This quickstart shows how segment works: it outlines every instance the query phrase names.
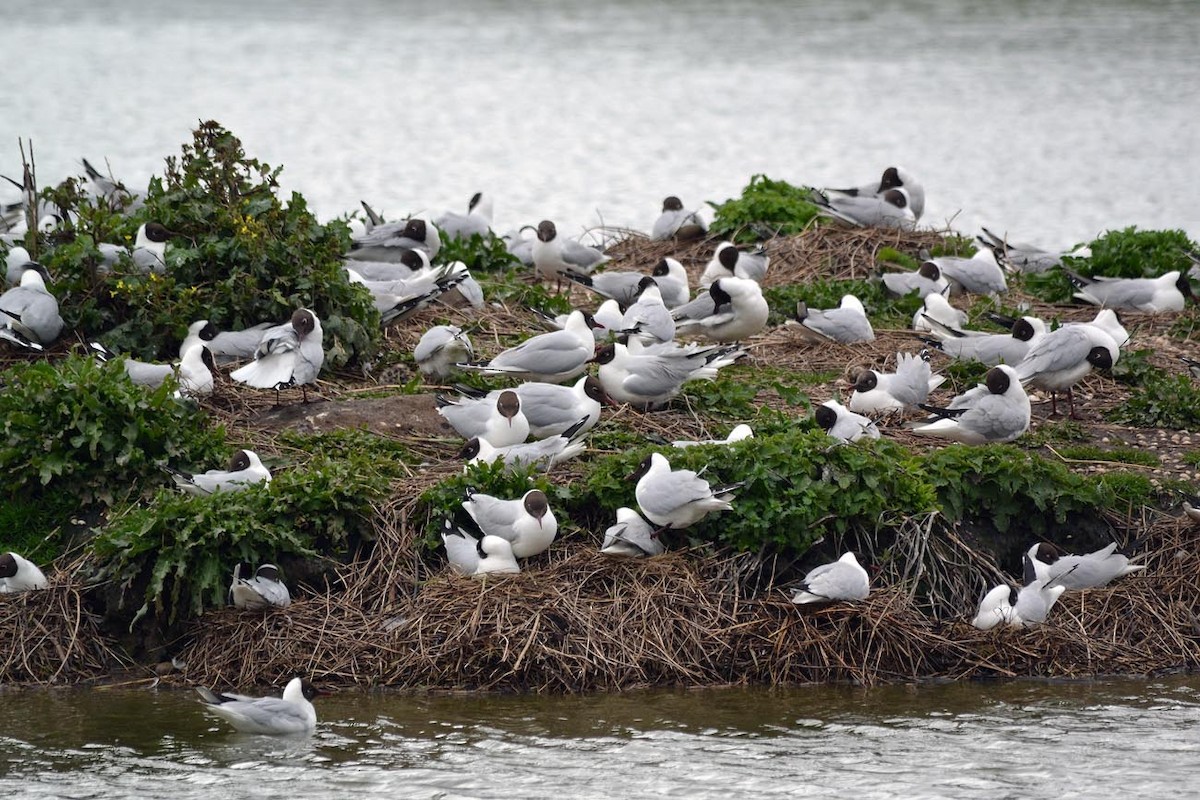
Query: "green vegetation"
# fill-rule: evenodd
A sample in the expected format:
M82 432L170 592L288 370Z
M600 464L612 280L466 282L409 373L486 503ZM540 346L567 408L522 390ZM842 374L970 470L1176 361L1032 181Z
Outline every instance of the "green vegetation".
M455 238L444 238L435 260L438 264L459 261L464 263L472 274L477 277L484 273L493 273L511 270L521 270L525 269L519 260L509 252L504 241L496 236L485 237L474 233L469 239Z
M143 603L133 615L131 625L149 611L169 624L198 614L206 607L223 605L233 563L279 563L287 558L320 555L336 559L372 535L373 504L385 498L392 478L400 471L394 456L402 450L381 437L355 431L311 437L290 436L291 441L311 452L323 453L302 466L275 472L269 485L200 497L162 490L145 506L131 508L113 520L96 536L91 548L98 562L96 579L116 581L130 596L141 595Z
M1064 459L1086 461L1100 461L1130 464L1152 467L1161 465L1162 461L1158 456L1151 452L1125 447L1118 447L1106 449L1101 447L1088 445L1076 445L1056 448L1056 452Z
M1134 225L1118 231L1109 231L1089 244L1091 255L1088 259L1069 258L1064 260L1069 267L1089 276L1102 276L1127 278L1156 277L1175 270L1186 272L1193 266L1186 253L1198 248L1182 230L1139 231Z
M351 244L345 223L319 224L300 195L293 193L286 203L276 195L279 170L246 155L239 140L216 123L206 121L194 133L193 144L184 146L181 156L168 158L164 177L151 179L144 207L127 218L81 195L74 181L45 195L74 209L79 217L74 240L51 249L43 258L55 280L66 325L89 337L101 337L110 349L147 358L173 358L189 321L205 317L222 329L238 329L265 321L285 321L297 307L312 308L322 320L327 367L335 368L374 351L380 324L367 291L348 282L339 259ZM126 256L113 272L103 271L97 242L132 242L139 224L157 220L174 233L167 250L167 268L164 274L138 272Z
M6 476L3 493L13 499L48 498L64 492L82 504L100 503L110 505L125 499L135 500L163 482L159 464L203 463L223 460L226 452L223 430L211 426L205 414L173 397L176 386L172 380L153 390L129 382L121 363L102 364L87 356L73 356L54 362L40 362L12 367L5 375L7 386L0 394L0 417L5 435L0 442L0 468Z
M804 302L812 309L827 309L837 307L845 294L853 294L862 302L874 327L882 329L907 329L911 327L913 315L923 302L915 292L903 297L896 298L888 295L881 282L856 280L815 280L807 283L767 287L763 292L770 308L769 325L779 325L794 317L797 303Z
M1196 430L1200 425L1200 388L1186 375L1170 375L1158 369L1137 387L1128 401L1109 412L1108 417L1110 421L1141 427L1153 427Z
M802 232L817 215L818 207L810 201L811 189L773 180L761 174L755 174L739 198L729 199L719 205L712 204L716 212L709 231L710 236L740 243L752 242L776 235L793 235Z

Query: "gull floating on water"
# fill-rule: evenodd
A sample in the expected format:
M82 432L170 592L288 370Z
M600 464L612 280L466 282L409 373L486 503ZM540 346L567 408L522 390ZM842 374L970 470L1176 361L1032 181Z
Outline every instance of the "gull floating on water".
M311 701L323 693L318 690L309 682L295 676L285 687L282 698L267 697L257 698L234 694L216 693L204 687L196 687L204 702L207 710L229 722L239 732L256 734L277 735L312 733L317 721L316 713Z

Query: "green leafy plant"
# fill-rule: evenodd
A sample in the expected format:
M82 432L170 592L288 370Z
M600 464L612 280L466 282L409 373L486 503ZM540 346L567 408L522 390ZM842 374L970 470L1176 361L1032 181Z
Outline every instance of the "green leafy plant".
M233 564L277 563L289 557L338 556L347 552L355 543L372 538L372 503L385 497L389 481L369 466L369 459L360 456L345 458L319 457L303 467L275 473L270 483L240 491L198 497L164 490L145 506L130 508L100 531L90 546L97 580L115 582L122 598L141 596L143 603L133 614L130 627L149 611L169 624L195 616L208 607L223 605Z
M1089 244L1091 256L1087 258L1069 258L1063 260L1068 266L1087 275L1130 278L1150 276L1155 277L1175 270L1186 272L1193 266L1186 253L1198 248L1182 230L1139 231L1134 225L1118 231L1109 231Z
M120 363L101 364L90 357L72 356L58 361L16 366L6 372L6 389L0 393L0 417L4 435L0 443L0 468L6 476L3 492L12 497L43 497L63 492L84 504L99 502L110 505L120 496L138 497L152 488L161 476L160 464L219 462L226 452L222 428L210 426L206 414L174 398L175 384L171 379L155 390L132 384Z
M368 292L348 282L339 257L350 247L349 230L343 221L319 224L298 193L285 202L277 195L279 170L246 155L239 140L215 122L201 123L179 157L167 158L165 175L151 179L143 208L131 217L120 216L64 187L47 194L74 202L79 218L75 240L50 250L45 261L59 283L60 303L66 324L89 337L102 337L110 348L150 359L173 356L190 320L206 318L222 329L238 329L265 321L285 321L298 306L312 308L322 320L327 366L335 368L374 350L380 324ZM168 246L166 274L140 274L128 260L111 272L103 272L96 242L115 241L131 244L139 223L154 220L175 233Z
M521 262L509 252L504 241L498 237L475 234L466 239L458 238L444 238L435 263L451 263L457 261L463 262L473 275L511 270L523 269Z
M729 199L720 204L711 204L715 209L715 216L709 230L710 236L740 242L757 241L765 236L798 234L806 228L817 215L818 207L810 201L811 189L773 180L761 174L755 174L739 198Z
M1066 459L1086 461L1100 461L1133 464L1152 467L1161 465L1162 461L1155 453L1126 447L1103 448L1090 445L1075 445L1056 448L1059 455Z
M1144 378L1127 401L1111 410L1106 417L1111 421L1141 427L1154 427L1174 429L1196 429L1200 424L1200 388L1186 375L1169 375L1158 369Z

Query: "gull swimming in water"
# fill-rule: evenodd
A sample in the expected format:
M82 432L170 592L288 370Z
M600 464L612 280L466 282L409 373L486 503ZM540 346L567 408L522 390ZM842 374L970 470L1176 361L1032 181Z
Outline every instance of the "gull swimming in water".
M869 575L859 563L853 551L847 551L837 561L821 565L808 572L798 588L793 589L792 603L803 604L840 601L863 600L869 595Z
M291 604L290 593L286 586L279 578L278 568L271 564L260 565L256 570L253 578L241 578L241 563L235 566L229 593L230 603L240 609L260 610L273 607L286 608Z
M316 713L311 701L323 693L306 680L294 676L288 683L281 698L268 697L256 698L233 694L216 693L204 687L196 687L204 702L207 710L229 722L236 730L243 733L277 735L313 733L317 720Z

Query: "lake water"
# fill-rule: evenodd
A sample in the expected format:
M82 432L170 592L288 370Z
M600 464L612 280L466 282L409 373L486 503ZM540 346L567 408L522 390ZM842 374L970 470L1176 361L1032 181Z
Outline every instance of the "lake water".
M786 690L730 689L572 697L419 697L349 693L318 699L319 730L312 736L274 738L240 735L205 715L191 692L110 690L4 692L0 694L0 796L27 798L211 798L216 797L363 798L559 798L683 797L691 800L736 797L971 798L1159 798L1189 796L1200 779L1196 732L1200 725L1200 679L1174 678L1159 681L1033 682L880 688L814 687Z
M18 136L33 137L43 184L80 171L80 156L104 162L131 185L143 184L185 142L198 119L216 119L243 138L248 152L284 169L284 187L300 190L323 217L350 212L364 199L393 216L460 206L478 189L493 193L500 230L550 217L570 232L603 222L648 229L665 195L678 193L690 206L738 195L753 174L817 185L859 184L898 162L924 181L929 199L925 222L973 233L981 223L1048 246L1086 240L1111 227L1180 228L1200 239L1200 151L1195 116L1200 100L1200 17L1193 2L1114 2L1110 0L968 3L927 0L847 0L843 2L579 0L442 0L436 3L309 0L58 0L6 5L0 120L0 173L19 175Z

